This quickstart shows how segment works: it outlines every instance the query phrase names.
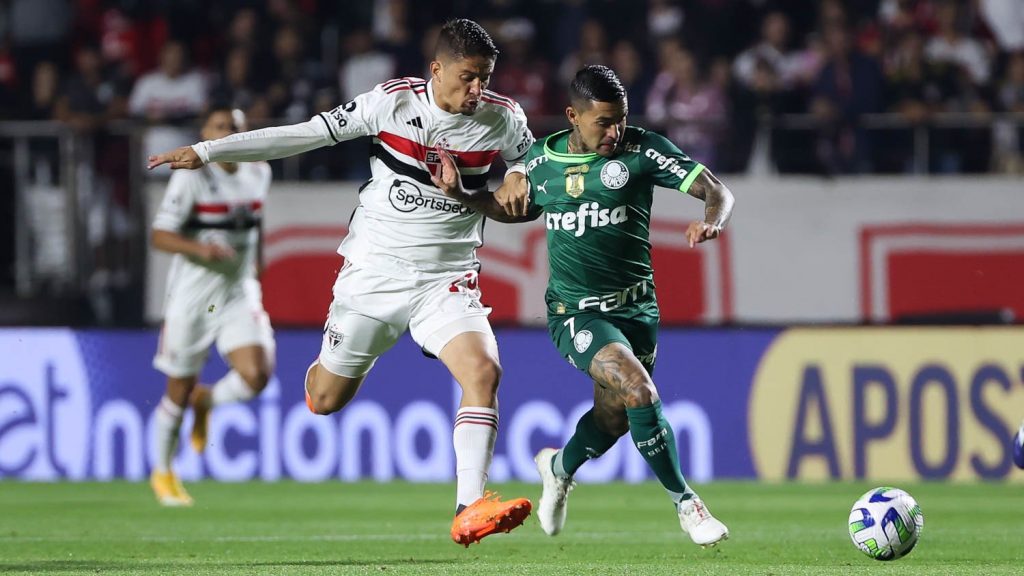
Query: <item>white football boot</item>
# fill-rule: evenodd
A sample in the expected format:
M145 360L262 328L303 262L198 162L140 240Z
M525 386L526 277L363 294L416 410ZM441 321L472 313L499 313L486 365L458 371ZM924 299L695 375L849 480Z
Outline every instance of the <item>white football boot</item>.
M557 535L563 528L566 518L568 493L574 488L575 484L570 478L562 478L554 474L552 467L552 462L558 451L552 448L544 448L537 453L534 459L542 482L542 494L537 507L537 517L544 532L550 536Z
M695 496L682 502L678 505L678 514L682 530L689 535L693 542L704 547L714 546L719 542L728 538L729 534L728 528L721 522L713 517L702 500Z

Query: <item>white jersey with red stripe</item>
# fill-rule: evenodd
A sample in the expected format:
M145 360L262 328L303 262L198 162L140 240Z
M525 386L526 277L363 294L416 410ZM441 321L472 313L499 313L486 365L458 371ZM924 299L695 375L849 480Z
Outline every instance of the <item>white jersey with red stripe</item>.
M429 180L440 164L435 150L440 146L454 154L465 187L471 191L485 188L490 165L499 154L511 170L524 172L523 159L534 140L521 107L510 99L490 91L484 91L474 115L446 112L435 102L432 83L418 78L402 78L385 82L328 112L322 113L301 124L266 128L199 143L192 147L203 162L265 160L285 157L362 136L372 136L371 179L361 188L360 203L351 220L348 234L337 251L348 259L388 277L430 279L479 267L475 251L482 242L483 217L446 197Z
M216 262L205 262L180 254L174 255L168 278L168 299L185 296L190 300L220 304L242 295L244 281L256 278L256 260L263 205L269 189L272 174L268 164L261 162L238 164L236 172L230 173L214 163L193 171L178 170L172 173L165 195L153 223L154 229L171 231L203 243L217 243L229 246L237 253L234 258Z
M429 178L441 166L436 150L439 146L453 153L466 190L485 190L491 164L499 154L509 167L520 164L533 141L523 110L513 100L486 90L474 115L446 112L435 103L431 83L417 78L403 78L386 82L331 111L318 115L329 138L337 142L364 135L372 135L371 162L372 177L360 191L360 204L352 218L348 234L339 247L339 253L363 266L397 278L428 277L479 267L475 251L482 242L483 217L447 197L434 186Z

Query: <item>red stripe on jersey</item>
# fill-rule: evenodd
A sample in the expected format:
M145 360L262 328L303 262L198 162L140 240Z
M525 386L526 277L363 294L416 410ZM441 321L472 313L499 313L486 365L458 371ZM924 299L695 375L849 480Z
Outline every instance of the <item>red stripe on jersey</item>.
M502 94L490 90L486 90L483 92L483 96L488 96L500 100L506 101L509 105L514 105L515 101L511 98Z
M396 134L382 131L377 135L379 139L393 149L418 162L426 162L427 153L435 150L419 143ZM472 168L488 167L498 154L500 150L468 151L448 150L455 157L457 165L461 167Z
M386 94L391 94L399 91L410 90L412 88L407 85L399 85L399 86L385 91Z
M199 213L226 213L230 212L234 205L223 203L210 203L202 204L198 203L194 205L194 210ZM246 207L253 211L261 209L262 205L262 201L252 201L254 202L235 205L236 206Z
M491 166L490 165L498 154L500 150L487 150L485 151L453 151L453 154L457 156L458 165L471 168L479 168Z
M425 162L426 154L430 149L417 142L392 133L382 131L377 135L379 139L393 149L418 162Z
M488 96L482 96L480 101L496 104L504 107L514 112L514 107L508 103Z

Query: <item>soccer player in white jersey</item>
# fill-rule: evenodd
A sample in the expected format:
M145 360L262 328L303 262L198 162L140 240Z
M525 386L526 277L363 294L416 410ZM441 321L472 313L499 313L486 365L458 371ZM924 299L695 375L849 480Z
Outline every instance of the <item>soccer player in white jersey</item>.
M153 226L151 241L154 248L175 254L168 276L163 328L153 366L167 375L167 389L156 410L158 457L150 482L159 503L169 506L188 506L192 501L171 468L184 410L191 396L195 419L191 440L194 448L201 453L206 443L207 421L210 409L220 404L250 400L264 388L272 371L275 345L269 319L262 305L261 289L256 274L262 209L272 176L267 163L216 162L194 172L174 171ZM236 132L236 120L229 108L212 108L204 117L200 135L205 139L218 139ZM211 388L197 385L198 375L214 342L232 369Z
M149 168L169 163L172 168L196 169L210 162L263 160L285 157L361 136L372 136L371 178L360 191L360 202L338 251L347 259L338 276L318 358L307 371L305 383L308 407L319 415L341 410L353 397L378 357L390 348L407 329L425 352L442 360L463 390L454 426L457 483L456 514L450 533L454 541L467 546L494 532L508 531L524 522L532 507L526 498L504 501L483 492L497 434L497 391L501 370L495 339L487 319L490 309L482 305L475 249L481 244L483 216L442 195L430 178L439 172L439 147L451 151L466 190L483 190L492 161L500 155L508 166L504 185L523 185L525 171L522 160L533 141L524 113L516 102L486 89L498 52L486 31L473 21L462 19L445 23L440 32L429 79L403 78L386 82L327 113L323 113L302 124L258 130L198 144L151 157Z

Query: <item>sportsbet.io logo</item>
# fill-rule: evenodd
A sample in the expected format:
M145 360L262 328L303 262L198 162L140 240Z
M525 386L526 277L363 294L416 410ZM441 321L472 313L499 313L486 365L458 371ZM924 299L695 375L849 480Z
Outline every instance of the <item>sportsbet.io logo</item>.
M400 212L410 213L420 208L462 215L472 213L470 209L459 203L443 198L438 198L424 195L420 188L410 182L399 179L395 179L389 191L389 200L392 206Z

